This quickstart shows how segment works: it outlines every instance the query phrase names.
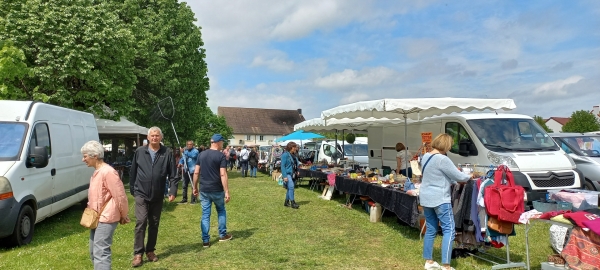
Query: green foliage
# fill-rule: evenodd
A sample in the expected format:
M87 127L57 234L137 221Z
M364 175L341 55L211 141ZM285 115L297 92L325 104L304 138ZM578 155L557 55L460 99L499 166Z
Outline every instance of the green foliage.
M351 133L346 135L346 139L345 139L348 143L353 144L355 142L356 136L353 134Z
M205 116L207 99L206 92L209 88L203 45L200 28L194 24L194 14L186 3L175 0L110 0L106 1L84 0L3 0L0 6L0 40L11 40L15 44L3 45L0 62L4 71L0 71L0 98L7 99L39 100L53 104L93 113L101 117L115 119L124 116L143 126L160 126L165 132L165 139L172 142L174 138L170 122L153 119L150 114L157 106L157 102L167 97L171 97L175 106L174 124L180 137L193 138L199 127L197 119Z
M232 128L228 126L226 122L225 117L214 114L209 108L205 108L200 118L197 118L196 126L200 126L198 127L195 133L195 140L197 145L201 145L210 146L210 140L213 134L218 133L222 135L225 139L232 138L233 134Z
M543 118L540 116L535 115L533 118L546 132L550 133L555 132L549 128L546 124Z
M18 99L18 88L15 87L15 83L21 83L24 78L31 76L31 71L27 66L25 62L25 55L23 51L13 45L15 44L10 40L0 40L0 99Z
M32 0L5 0L0 7L0 17L6 18L0 22L0 40L7 39L14 41L15 46L23 50L25 57L24 63L31 69L32 76L24 76L7 81L13 90L10 96L3 96L1 98L38 100L66 107L92 112L100 116L116 118L121 115L126 115L132 110L133 100L124 98L130 96L136 82L133 70L133 62L135 51L133 47L134 41L130 31L113 11L119 7L111 2L83 0L58 0L54 1ZM116 113L111 115L107 107Z
M588 111L584 110L580 110L572 113L570 121L565 124L562 129L563 132L573 132L582 133L596 131L600 130L600 123L596 117Z
M172 130L169 122L158 122L150 116L152 109L156 108L158 101L168 97L172 97L175 108L174 124L179 136L183 138L193 138L199 127L204 128L200 119L210 118L211 112L206 110L207 97L206 92L209 88L207 73L207 66L204 60L205 56L200 28L194 24L194 14L186 3L180 3L176 0L159 0L150 2L146 0L127 0L123 2L122 8L119 12L120 16L132 32L136 40L135 75L138 81L131 95L135 103L135 109L129 117L138 123L145 126L157 125L164 130ZM166 132L167 140L172 137L172 132Z

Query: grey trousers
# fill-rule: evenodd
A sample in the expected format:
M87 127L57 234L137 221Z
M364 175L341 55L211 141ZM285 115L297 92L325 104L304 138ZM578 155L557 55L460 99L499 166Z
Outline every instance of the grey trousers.
M90 256L94 266L94 270L110 270L112 261L111 246L112 245L114 232L117 226L118 222L113 223L99 223L97 228L90 230L89 244L89 248Z
M139 196L134 197L135 203L135 208L136 224L134 234L134 255L141 254L154 251L156 244L161 213L163 204L163 200L153 202L147 201ZM148 239L145 246L144 243L147 228L148 232Z

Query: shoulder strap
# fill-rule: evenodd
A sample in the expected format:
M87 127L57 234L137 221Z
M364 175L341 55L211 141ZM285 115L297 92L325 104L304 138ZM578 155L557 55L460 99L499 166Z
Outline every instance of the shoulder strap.
M438 154L436 153L437 154L432 154L430 157L423 166L423 168L421 170L421 175L424 175L424 171L427 165L432 158L434 156Z

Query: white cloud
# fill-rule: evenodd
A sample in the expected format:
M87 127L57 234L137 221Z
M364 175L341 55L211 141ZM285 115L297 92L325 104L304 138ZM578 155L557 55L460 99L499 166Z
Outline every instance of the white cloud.
M252 67L259 67L264 66L272 70L277 71L288 71L294 69L294 62L287 59L287 55L283 52L279 51L274 51L263 55L259 55L255 57L250 65Z
M388 84L398 79L398 73L390 68L384 67L377 67L375 68L367 68L360 71L350 69L346 69L341 72L331 74L325 77L320 77L315 80L315 85L324 88L337 88L360 87L378 86L384 84Z
M422 39L406 39L402 41L401 50L403 51L405 50L407 55L411 58L416 58L424 56L437 55L438 51L438 47L439 45L437 41L433 39L429 38L424 38Z
M366 93L353 93L348 96L343 97L340 101L340 104L348 104L360 101L371 100L370 96Z
M563 80L558 80L551 82L545 83L541 85L534 90L534 94L538 95L542 95L563 96L568 94L566 88L570 85L577 83L584 78L581 76L572 76L568 78Z

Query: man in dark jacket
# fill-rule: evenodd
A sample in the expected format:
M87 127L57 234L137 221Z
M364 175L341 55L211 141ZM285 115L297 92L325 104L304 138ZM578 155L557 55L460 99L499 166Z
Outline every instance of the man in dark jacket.
M158 258L154 252L157 238L158 230L167 178L168 176L170 184L169 201L174 201L176 189L172 182L176 171L175 168L174 156L170 149L160 144L163 137L162 132L159 127L151 127L148 132L148 138L149 144L138 148L134 154L130 171L130 192L134 196L136 223L134 235L134 258L132 262L132 267L137 267L143 265L143 253L145 252L148 260L154 262L158 261ZM145 246L144 241L146 232L146 227L148 230L148 240Z

